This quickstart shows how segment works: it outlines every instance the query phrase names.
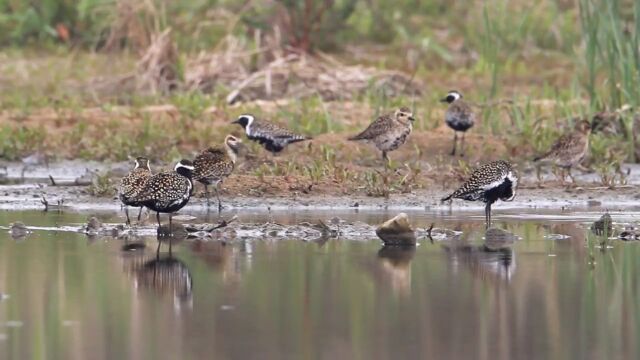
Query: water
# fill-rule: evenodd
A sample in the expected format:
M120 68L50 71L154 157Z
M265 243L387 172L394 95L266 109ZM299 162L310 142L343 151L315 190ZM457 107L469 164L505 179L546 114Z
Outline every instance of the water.
M423 239L415 251L382 248L375 236L361 241L330 240L323 243L295 240L273 241L258 239L227 243L186 240L173 245L171 258L165 243L156 259L157 238L151 237L128 240L107 237L93 238L70 232L36 231L23 239L14 240L4 229L0 236L0 359L54 358L67 359L197 359L201 358L282 359L384 359L388 358L481 359L541 358L560 359L638 359L640 330L639 269L640 243L615 241L606 251L586 246L587 224L581 220L595 214L526 220L512 215L495 216L498 226L520 237L513 245L490 243L491 253L484 246L481 214L436 217L436 225L464 231L460 238L432 243ZM4 212L0 214L0 225L19 220L29 225L46 226L81 224L88 215L33 212ZM389 215L380 213L352 213L350 217L375 223ZM313 213L301 213L294 219L284 214L270 215L283 223L313 219ZM265 221L267 214L240 214L241 221ZM432 216L412 214L414 224L428 226ZM147 246L141 251L122 251L124 245L136 249L142 242ZM114 214L99 214L103 220L114 220ZM560 241L558 234L571 236Z

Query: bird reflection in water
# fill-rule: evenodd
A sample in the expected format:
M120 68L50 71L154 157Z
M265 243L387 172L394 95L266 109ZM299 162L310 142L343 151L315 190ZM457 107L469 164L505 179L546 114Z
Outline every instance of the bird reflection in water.
M158 248L154 258L149 258L144 251L144 246L137 242L131 242L123 245L123 251L127 250L127 255L125 258L125 271L134 276L135 288L143 291L149 290L160 296L171 296L174 301L174 306L179 309L185 306L192 308L192 296L193 286L191 274L186 264L174 256L171 251L167 254L161 254L159 251L160 244L168 240L158 236ZM183 240L175 237L171 237L171 242Z
M450 259L455 272L461 267L469 269L476 276L489 281L496 280L510 282L515 272L516 266L516 259L515 254L511 248L517 239L517 236L505 230L494 228L490 228L484 234L484 240L482 245L474 245L467 240L481 234L476 233L466 234L466 237L458 236L448 243L442 245Z
M384 246L377 252L377 264L375 273L377 278L386 283L390 284L392 291L398 295L407 296L411 294L411 262L415 254L416 246Z
M169 255L173 254L172 253L172 246L177 243L184 241L188 236L188 232L182 224L176 223L169 224L164 224L158 227L157 232L157 237L158 243L156 253L157 256L159 256L162 243L168 243L169 247Z
M242 255L239 249L223 241L210 241L194 240L189 243L189 248L196 257L204 261L207 266L216 272L221 273L223 282L227 285L233 286L240 284L241 279L248 266L247 262L247 257Z

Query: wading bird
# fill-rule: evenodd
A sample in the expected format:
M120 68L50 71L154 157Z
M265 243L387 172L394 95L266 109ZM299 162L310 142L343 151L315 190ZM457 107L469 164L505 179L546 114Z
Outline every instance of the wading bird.
M469 179L461 186L451 194L441 199L444 202L455 198L470 201L481 201L485 203L485 212L486 228L489 228L491 224L491 205L499 199L503 201L511 201L516 195L516 191L518 182L518 178L511 164L505 161L500 160L485 164L474 170Z
M143 205L134 200L138 194L144 187L147 181L152 175L148 159L143 157L137 157L135 160L135 167L126 176L122 178L118 190L118 195L125 208L126 220L127 225L131 225L128 210L129 206L140 208L137 219L139 223Z
M144 188L138 194L135 199L139 203L153 211L155 211L158 224L160 228L160 213L169 213L169 230L171 227L172 213L177 212L187 204L193 192L193 184L192 179L194 167L191 161L182 159L174 166L174 171L164 172L154 175L148 180Z
M220 147L211 147L198 154L193 162L194 168L193 179L201 183L205 186L205 190L207 201L207 206L209 206L209 196L208 185L213 185L218 204L218 210L222 210L222 205L219 197L218 186L223 180L231 174L234 169L239 148L241 141L232 135L227 135L224 141L224 146Z

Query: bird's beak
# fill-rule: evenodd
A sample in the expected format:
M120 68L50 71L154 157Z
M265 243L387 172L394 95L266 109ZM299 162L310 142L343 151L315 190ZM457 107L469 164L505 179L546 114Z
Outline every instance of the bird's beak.
M411 116L407 118L409 119L409 120L413 122L416 120L415 117Z
M440 99L440 102L444 103L448 102L447 98L444 98Z
M231 124L238 124L239 123L239 119L237 119L233 121L232 120Z

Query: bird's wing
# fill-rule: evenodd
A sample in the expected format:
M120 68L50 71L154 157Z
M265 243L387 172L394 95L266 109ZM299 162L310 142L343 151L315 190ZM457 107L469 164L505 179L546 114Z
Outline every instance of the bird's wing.
M148 180L144 188L136 197L135 201L143 202L153 200L157 200L157 197L161 194L163 200L169 201L181 199L183 198L190 185L188 179L174 172L166 172L154 175Z
M444 201L454 198L464 198L470 195L483 192L488 189L498 186L511 171L511 166L505 162L500 161L483 165L473 171L468 180L456 190L448 196L441 200Z
M194 159L194 174L193 179L198 180L210 177L218 177L227 175L233 170L233 164L228 157L226 151L218 147L212 147L201 153Z
M259 138L263 138L268 139L274 141L281 139L294 140L306 140L309 138L303 135L297 134L287 129L273 123L263 121L253 124L251 128L251 136Z
M469 104L461 100L455 102L450 105L446 114L447 117L455 115L457 118L462 119L473 122L475 122L475 113Z
M547 152L533 159L536 161L552 158L558 157L566 148L569 144L575 141L573 134L562 134L556 141Z
M119 189L119 193L126 198L132 197L142 190L148 180L151 176L151 174L148 170L144 169L134 169L134 170L121 179L121 181Z
M390 114L386 114L379 117L375 120L362 132L355 136L350 138L349 140L363 140L372 139L386 132L393 124L393 118Z

